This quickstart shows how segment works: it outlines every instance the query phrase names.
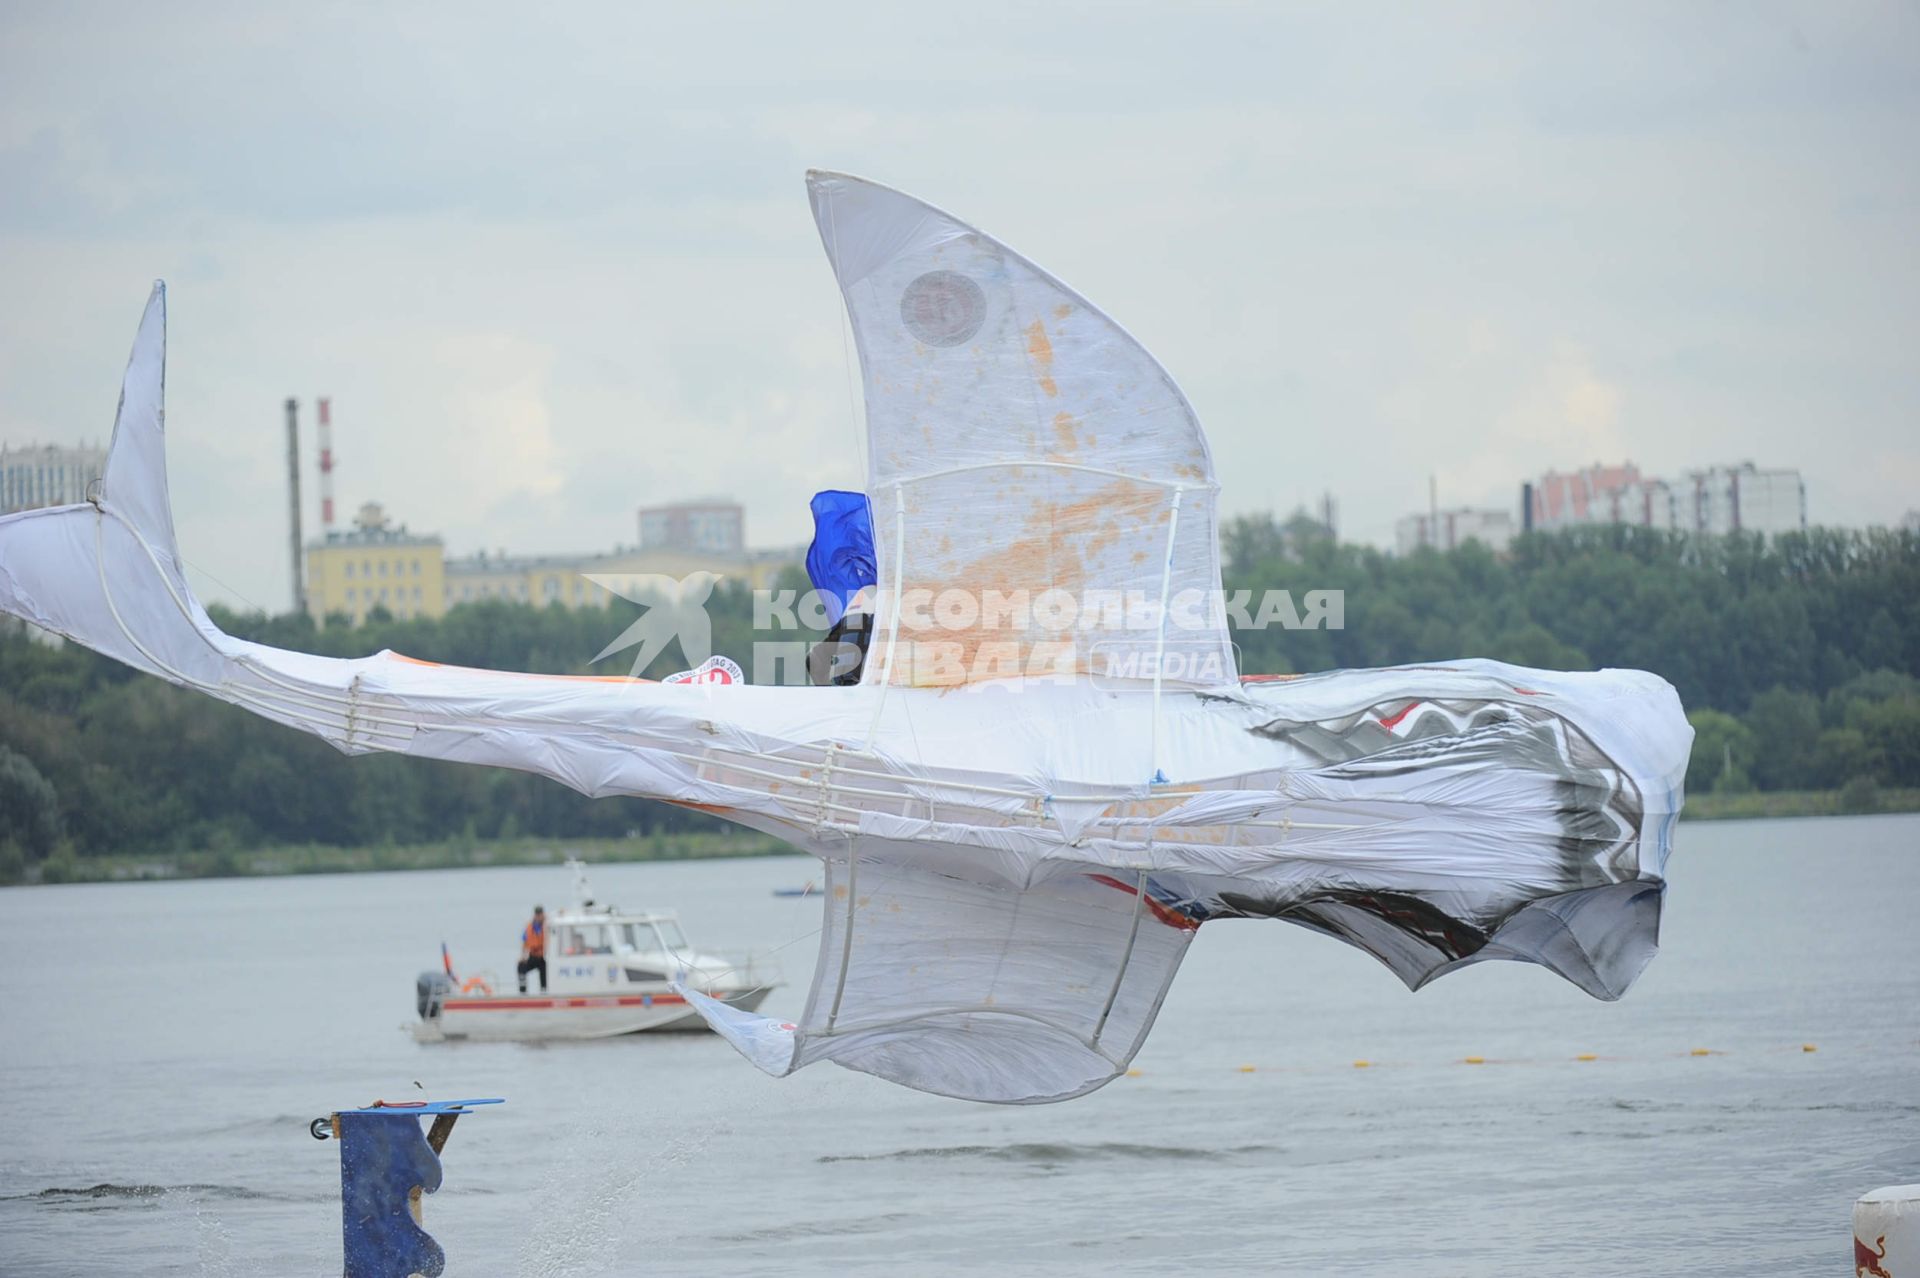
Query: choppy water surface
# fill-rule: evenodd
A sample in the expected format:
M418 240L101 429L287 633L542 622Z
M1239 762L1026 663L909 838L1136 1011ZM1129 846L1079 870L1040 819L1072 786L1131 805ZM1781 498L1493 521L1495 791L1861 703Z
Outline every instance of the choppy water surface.
M399 1028L412 1016L412 980L447 940L461 966L510 972L520 925L533 902L565 900L563 870L517 869L0 891L0 1273L338 1274L338 1150L305 1134L315 1115L388 1097L505 1095L509 1105L460 1122L425 1218L459 1274L594 1274L989 1270L1102 1273L1188 1270L1482 1274L1845 1273L1850 1202L1867 1188L1920 1179L1920 818L1882 817L1681 826L1660 956L1623 1003L1599 1004L1541 969L1491 963L1410 995L1374 961L1335 942L1273 922L1213 923L1201 931L1133 1077L1066 1105L1001 1109L924 1096L824 1065L772 1081L707 1035L559 1046L417 1046ZM810 970L819 899L775 899L770 889L806 882L813 862L798 859L599 867L593 877L601 899L679 908L695 943L714 948L781 946L788 983L766 1010L798 1012Z

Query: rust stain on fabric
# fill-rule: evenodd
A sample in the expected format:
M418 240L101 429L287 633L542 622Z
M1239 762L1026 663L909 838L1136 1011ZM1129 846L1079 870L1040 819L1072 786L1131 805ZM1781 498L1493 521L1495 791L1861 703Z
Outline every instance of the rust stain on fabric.
M1050 459L1057 459L1077 452L1080 443L1076 433L1077 420L1069 413L1060 412L1053 419L1054 438L1053 449Z
M1106 555L1128 538L1160 536L1169 514L1167 494L1156 486L1119 478L1077 501L1055 502L1035 495L1017 538L998 551L954 565L928 565L933 571L912 575L904 584L905 591L925 590L933 596L955 587L983 604L990 593L1008 599L1023 592L1032 600L1049 591L1063 591L1081 603L1089 587L1090 565L1101 566ZM948 655L937 662L902 661L897 681L924 687L961 685L974 678L976 663L991 666L1007 643L1017 644L1022 666L1043 643L1063 643L1074 649L1074 668L1084 671L1091 659L1089 645L1077 637L1096 638L1097 633L1077 629L1054 634L1036 619L1021 628L1002 615L987 617L983 608L972 624L955 630L940 626L923 633L903 632L902 638L943 645Z
M1202 792L1199 786L1183 786L1171 791L1167 791L1148 799L1117 802L1108 806L1102 813L1102 819L1139 821L1159 818L1182 806L1191 796Z
M1048 397L1058 396L1058 389L1052 375L1053 359L1053 350L1042 320L1037 320L1026 329L1028 352L1035 365L1038 384Z

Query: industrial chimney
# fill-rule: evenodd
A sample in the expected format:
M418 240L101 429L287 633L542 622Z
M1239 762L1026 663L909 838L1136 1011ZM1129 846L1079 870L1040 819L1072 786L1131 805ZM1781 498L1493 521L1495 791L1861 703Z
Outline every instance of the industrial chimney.
M301 523L300 476L298 457L297 400L289 397L285 402L287 453L289 472L291 579L294 609L303 614L307 609L306 593L304 583Z
M321 397L317 399L320 490L322 535L332 531L334 525L333 456L330 417L330 397Z

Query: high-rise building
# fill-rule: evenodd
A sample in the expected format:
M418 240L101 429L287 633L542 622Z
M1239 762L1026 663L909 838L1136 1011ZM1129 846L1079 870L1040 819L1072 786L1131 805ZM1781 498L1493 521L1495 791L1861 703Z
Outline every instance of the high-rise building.
M1722 534L1740 531L1769 535L1806 529L1805 484L1797 469L1760 470L1751 461L1729 467L1716 467L1690 474L1691 488L1692 526L1696 531Z
M1502 510L1460 508L1408 515L1396 523L1396 546L1398 554L1409 555L1422 547L1432 547L1439 550L1453 550L1471 540L1480 542L1496 553L1507 550L1514 532L1512 513Z
M102 448L84 446L68 447L49 445L17 447L0 446L0 514L85 502L89 485L104 472L106 453Z
M1523 527L1545 531L1578 526L1612 524L1722 534L1743 530L1769 535L1806 528L1804 483L1798 471L1789 469L1761 470L1750 462L1695 471L1676 481L1644 477L1632 462L1614 466L1596 465L1571 473L1550 472L1523 488Z
M1570 473L1550 471L1532 484L1532 512L1525 525L1530 529L1545 530L1593 524L1645 522L1636 508L1635 497L1643 482L1639 470L1631 461L1614 467L1598 464Z
M1621 521L1661 530L1671 530L1689 527L1690 523L1683 515L1680 501L1673 484L1659 478L1640 481L1632 490Z
M745 553L744 508L728 499L706 499L639 509L640 548L710 555L739 556Z

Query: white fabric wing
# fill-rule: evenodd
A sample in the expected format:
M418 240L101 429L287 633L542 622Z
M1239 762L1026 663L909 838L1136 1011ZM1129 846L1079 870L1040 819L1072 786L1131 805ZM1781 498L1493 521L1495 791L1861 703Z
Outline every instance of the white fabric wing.
M1007 246L913 197L856 178L817 172L808 176L815 218L847 303L863 373L879 583L926 620L902 627L899 648L886 660L893 613L882 609L867 676L915 686L943 686L1048 669L1150 681L1158 668L1167 686L1232 687L1238 677L1217 595L1219 580L1213 464L1197 418L1167 371L1111 318Z
M1149 1030L1198 923L1168 911L1139 890L1139 878L1063 867L1030 886L975 874L962 877L904 844L864 849L857 860L830 860L820 955L807 1008L798 1023L779 1023L695 998L712 1023L759 1066L776 1076L824 1059L929 1092L966 1099L1041 1104L1091 1092L1125 1070Z

